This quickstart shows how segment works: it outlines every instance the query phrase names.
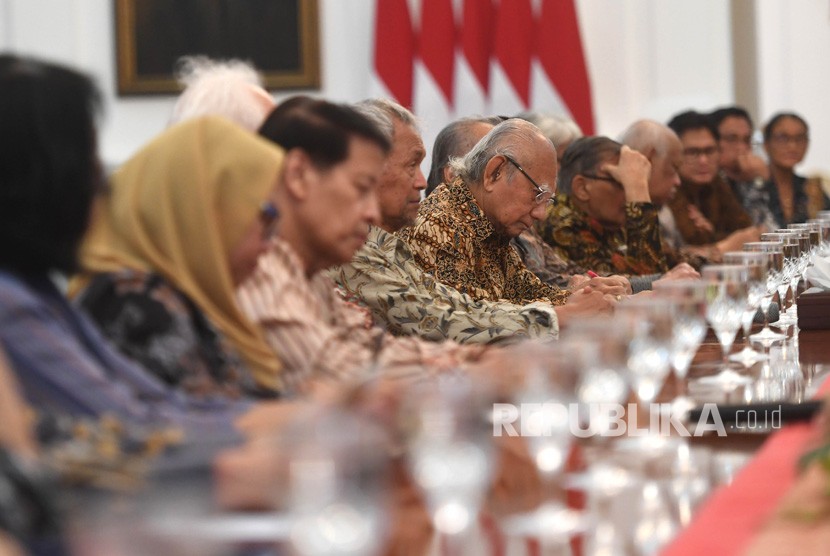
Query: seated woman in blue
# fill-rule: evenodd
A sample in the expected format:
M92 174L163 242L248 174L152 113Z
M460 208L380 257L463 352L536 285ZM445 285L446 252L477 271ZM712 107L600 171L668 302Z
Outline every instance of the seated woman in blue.
M131 424L178 424L192 435L202 432L215 436L224 431L232 434L234 419L250 409L251 403L190 396L168 385L118 353L100 334L95 326L68 302L52 279L54 275L76 271L77 248L90 219L90 208L96 196L105 186L96 150L95 118L101 100L95 85L83 74L60 66L11 55L0 55L0 153L0 295L0 340L26 399L40 413L96 418L106 413ZM255 221L259 204L268 198L268 186L262 185L253 207L245 214ZM272 161L275 174L279 159L279 149L260 147L261 157Z

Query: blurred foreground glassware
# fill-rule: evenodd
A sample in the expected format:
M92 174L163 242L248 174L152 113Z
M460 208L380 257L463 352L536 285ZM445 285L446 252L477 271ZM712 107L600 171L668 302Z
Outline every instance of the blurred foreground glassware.
M407 461L413 479L423 492L436 529L443 537L451 554L463 554L467 535L478 516L482 502L492 479L492 425L489 419L493 409L493 398L485 387L460 374L449 373L415 385L409 391L402 410L401 422L407 444Z
M630 391L628 369L628 353L633 331L619 324L616 319L603 317L585 317L571 324L560 336L560 342L574 342L584 347L585 364L579 386L578 397L582 412L581 423L586 424L594 438L602 438L614 424L613 406L624 404L628 399Z
M674 308L670 299L655 297L630 297L616 307L615 318L620 325L634 332L629 346L628 363L629 377L640 406L645 409L654 401L661 390L671 366L671 357L673 344Z
M362 418L344 411L331 409L297 423L284 433L283 445L288 457L289 491L289 510L291 522L291 540L293 553L299 556L352 556L377 553L382 544L386 530L385 491L389 466L388 441L382 429Z
M506 534L513 536L528 536L539 540L542 554L567 554L571 538L584 530L587 525L584 515L579 511L569 508L564 497L563 479L575 432L580 430L580 395L584 379L592 380L584 372L592 352L591 342L579 342L573 339L561 339L554 345L528 344L516 363L526 370L526 382L516 398L520 408L520 427L542 481L542 504L536 511L505 519L503 524Z

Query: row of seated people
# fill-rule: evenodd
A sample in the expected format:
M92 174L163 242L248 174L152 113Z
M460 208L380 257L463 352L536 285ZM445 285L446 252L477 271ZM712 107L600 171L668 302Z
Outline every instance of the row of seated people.
M421 204L427 182L419 167L426 153L414 115L391 101L371 100L351 106L297 96L275 107L251 67L194 59L171 126L106 179L96 154L95 118L101 98L86 75L49 63L7 55L0 57L0 109L6 158L0 166L0 239L6 247L0 261L0 341L27 402L39 416L98 419L108 414L131 425L179 427L191 443L209 438L218 448L238 442L240 434L270 434L302 403L336 403L380 368L397 389L432 373L461 368L484 380L497 379L517 340L551 340L574 319L608 313L632 288L647 289L652 280L696 277L687 252L667 259L656 216L678 185L679 139L656 122L636 122L620 144L605 138L584 138L559 151L539 127L524 119L480 119L433 151L433 172L442 184ZM542 281L521 259L533 250L541 267ZM567 249L573 239L591 237L590 248ZM67 300L54 273L70 275ZM560 242L552 255L539 240ZM579 210L593 218L576 221Z
M552 193L519 186L506 160L518 160L544 183L556 183L555 148L527 121L508 121L468 166L479 174L486 196L480 204L512 210L479 218L482 228L494 216L493 254L504 258L493 269L501 285L487 296L463 282L445 283L425 271L408 245L393 234L415 220L425 180L419 167L425 152L415 118L408 110L387 101L370 101L356 107L298 96L276 107L255 79L240 78L238 68L209 62L191 67L205 78L194 78L176 110L178 120L106 179L96 153L100 92L85 74L54 64L7 54L0 56L0 117L5 155L0 166L0 242L0 341L22 395L39 420L87 422L114 418L127 428L177 427L187 443L208 442L218 451L238 443L242 435L273 434L300 403L338 403L379 369L397 388L436 372L460 369L497 382L511 351L497 344L527 339L555 340L560 327L583 315L607 313L631 289L625 278L578 279L569 291L545 285L523 267L501 230L520 231L542 210ZM212 103L194 88L220 92ZM8 381L0 386L7 393L17 388ZM247 473L239 481L251 491ZM397 336L373 325L384 323ZM66 291L59 276L70 276Z

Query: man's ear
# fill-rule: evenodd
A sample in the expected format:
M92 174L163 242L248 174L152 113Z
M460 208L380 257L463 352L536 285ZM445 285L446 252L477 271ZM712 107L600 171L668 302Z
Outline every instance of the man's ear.
M575 175L571 183L571 196L577 200L584 202L590 201L591 196L587 188L588 181L583 175Z
M506 161L503 156L495 155L486 164L483 177L483 186L484 190L490 192L495 189L496 182L504 177L504 164Z
M449 184L455 178L449 165L445 165L442 169L442 183Z
M299 149L291 149L285 153L283 175L284 187L289 194L297 199L304 200L310 196L309 188L310 184L309 177L309 173L312 169L311 162L306 153Z

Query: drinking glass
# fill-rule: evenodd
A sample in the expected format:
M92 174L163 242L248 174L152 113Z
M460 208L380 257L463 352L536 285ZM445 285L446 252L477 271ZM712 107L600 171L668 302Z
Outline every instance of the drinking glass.
M781 280L778 285L779 307L779 320L771 324L775 327L786 328L796 323L791 314L785 311L787 290L790 289L794 275L797 271L797 262L800 255L800 246L799 239L792 233L765 233L761 234L761 242L768 242L770 241L782 243L784 262ZM793 303L795 299L795 290L793 290L792 295Z
M768 254L746 251L724 253L723 258L724 264L733 264L744 265L749 268L747 288L748 289L747 308L743 315L742 322L745 344L743 349L739 352L730 356L730 360L741 362L747 369L757 362L765 359L766 355L752 349L749 338L749 333L756 313L767 293L769 259Z
M795 268L790 281L790 286L793 302L788 309L788 315L793 321L797 322L796 307L796 300L798 293L798 285L802 278L810 262L811 244L810 231L803 229L791 229L779 229L774 232L779 233L788 233L793 235L797 238L799 247L799 254L794 263Z
M715 332L722 349L722 363L719 372L715 375L701 378L700 383L717 384L729 392L740 386L751 382L749 378L736 372L730 365L729 354L737 332L741 325L742 316L747 305L749 274L749 268L742 265L709 265L702 268L702 278L707 284L707 320Z
M783 282L784 259L783 252L783 242L746 242L743 247L744 251L751 252L765 253L768 258L766 293L762 298L760 306L764 319L764 326L761 331L750 336L750 341L760 343L766 350L775 342L781 341L787 337L783 334L773 332L769 327L769 311L773 296L777 293L779 285Z
M504 522L505 531L512 536L531 536L539 540L543 554L565 553L572 536L582 531L587 525L584 514L568 507L563 495L563 483L566 463L579 422L580 388L585 375L583 371L592 352L590 342L580 342L573 339L561 339L556 344L548 346L530 343L515 363L527 370L526 381L516 400L520 405L521 430L525 434L528 448L542 480L543 501L541 507L530 513L511 517Z
M674 413L683 415L693 407L694 403L687 395L687 374L692 361L706 335L708 326L706 319L707 300L706 295L708 287L706 283L700 280L673 280L654 283L654 295L669 299L673 303L674 311L673 339L671 353L671 361L676 379L676 394L672 404Z
M602 317L585 317L573 323L561 333L559 342L575 342L584 345L588 354L583 361L584 367L578 389L579 408L584 411L581 417L581 423L586 423L593 439L602 439L615 424L615 416L611 413L612 408L626 402L630 392L627 361L632 334L631 330L619 325L615 319Z
M644 407L655 400L661 389L671 366L674 318L674 308L669 299L654 297L630 297L616 306L615 317L619 324L634 332L629 346L628 365L629 375L632 387L640 404Z
M806 222L814 224L819 228L821 235L820 247L818 253L820 255L826 255L830 246L830 218L826 219L817 218L815 219L811 219Z
M489 391L481 383L459 374L449 373L411 386L401 411L401 424L407 447L407 462L414 481L422 491L436 531L444 537L452 552L459 552L464 545L465 538L477 517L492 476L492 426L488 418L492 411L493 400Z
M386 434L377 425L344 410L330 409L297 422L284 433L282 440L288 459L289 490L288 499L291 528L290 538L293 554L305 556L347 556L374 553L380 549L386 529L384 494L389 463Z

